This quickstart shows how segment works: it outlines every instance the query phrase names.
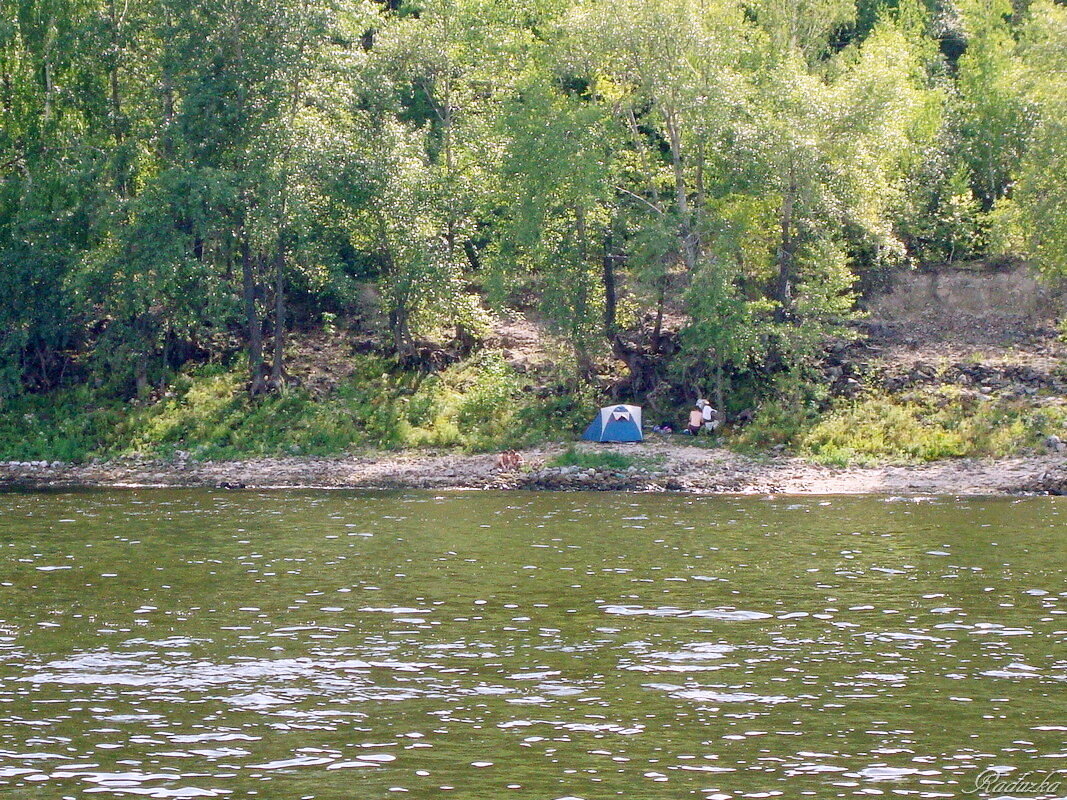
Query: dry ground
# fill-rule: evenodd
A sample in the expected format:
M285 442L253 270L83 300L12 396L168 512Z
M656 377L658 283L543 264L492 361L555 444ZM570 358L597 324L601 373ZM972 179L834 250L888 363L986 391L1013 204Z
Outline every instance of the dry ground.
M506 473L496 467L496 455L437 454L421 452L371 453L326 459L292 457L222 462L176 462L129 461L87 465L27 466L0 465L0 485L40 487L110 486L115 487L331 488L431 488L442 489L625 488L641 490L680 490L699 493L759 494L804 494L965 495L1018 494L1055 489L1067 474L1067 460L1062 455L1000 460L952 460L920 465L849 468L826 467L789 457L753 458L725 450L652 439L641 444L617 445L579 444L579 451L613 451L636 457L644 469L632 472L601 472L580 482L567 478L544 480L544 463L565 449L560 445L525 451L523 471Z

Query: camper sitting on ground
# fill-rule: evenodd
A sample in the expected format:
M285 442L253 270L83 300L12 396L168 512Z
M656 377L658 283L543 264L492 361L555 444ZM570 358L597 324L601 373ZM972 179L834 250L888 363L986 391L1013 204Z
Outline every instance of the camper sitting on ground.
M698 404L690 411L688 425L686 426L685 433L695 436L698 435L703 423L703 416L702 407Z
M721 421L718 411L714 408L707 401L703 399L697 402L702 411L702 421L704 430L710 434L716 431L721 426Z

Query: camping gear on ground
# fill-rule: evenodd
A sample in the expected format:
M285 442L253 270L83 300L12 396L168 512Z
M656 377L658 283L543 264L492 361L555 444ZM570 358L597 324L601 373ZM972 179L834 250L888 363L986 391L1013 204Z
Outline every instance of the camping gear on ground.
M643 441L641 426L642 409L638 406L628 405L617 405L602 408L583 434L582 439L590 441L607 442L636 442Z

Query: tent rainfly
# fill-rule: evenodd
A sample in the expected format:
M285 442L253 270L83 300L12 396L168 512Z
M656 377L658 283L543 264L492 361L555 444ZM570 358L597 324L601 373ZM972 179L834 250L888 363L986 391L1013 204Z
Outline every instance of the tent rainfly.
M588 441L609 442L638 442L643 440L641 425L642 410L640 406L626 405L602 407L581 438Z

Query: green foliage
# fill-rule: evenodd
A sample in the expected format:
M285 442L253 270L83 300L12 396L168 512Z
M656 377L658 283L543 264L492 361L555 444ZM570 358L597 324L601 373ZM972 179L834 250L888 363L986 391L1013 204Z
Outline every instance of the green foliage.
M986 252L986 245L983 235L982 214L980 206L969 184L965 167L961 164L949 178L945 185L940 212L936 218L941 227L936 238L948 246L948 252L944 254L946 263L974 258Z
M984 399L950 386L938 390L904 395L873 395L856 401L840 402L821 414L813 405L779 402L761 407L756 421L737 438L738 445L759 448L785 443L792 451L822 463L838 465L919 462L958 457L1006 457L1041 451L1043 439L1048 435L1067 436L1067 407L1060 405L1037 406L1031 401L1006 398Z
M526 402L516 411L515 422L511 429L511 435L504 441L510 446L530 446L540 442L566 440L577 438L587 426L596 408L600 406L600 396L593 387L587 384L579 384L575 389L543 398L526 398Z
M108 450L113 440L117 427L129 410L120 400L96 398L86 386L42 395L26 395L6 402L0 415L0 460L48 460L81 461Z
M1022 86L1015 40L1008 20L1014 11L1010 0L965 0L961 5L968 39L966 51L959 60L958 85L961 110L959 122L964 163L969 167L973 189L984 210L988 211L996 201L1007 194L1026 144L1032 118Z
M496 352L490 351L421 381L378 358L362 357L353 375L328 397L318 399L298 389L252 401L242 390L242 379L234 372L210 365L177 375L166 395L153 403L122 402L103 392L81 387L47 395L30 395L10 401L0 413L0 460L46 460L82 461L95 457L139 456L169 458L179 451L201 460L273 455L336 455L357 447L460 447L472 450L491 450L567 436L569 432L556 426L560 417L521 394L518 377ZM539 427L528 424L536 416L546 423Z
M458 364L438 375L428 378L409 396L400 399L405 411L400 420L397 433L399 443L416 446L458 446L473 450L491 450L510 444L519 438L517 414L524 404L521 399L518 377L497 351L487 351L478 354L468 362Z
M771 397L758 405L754 421L731 437L731 443L743 451L760 452L776 447L793 447L812 426L817 423L827 404L826 390L813 380L806 380L804 376L786 373L778 376L776 382L776 390Z
M1024 64L1024 86L1037 114L1031 144L1024 158L1015 199L1024 252L1031 255L1045 273L1056 278L1067 274L1067 131L1067 101L1064 90L1064 77L1067 73L1067 49L1063 46L1067 33L1067 9L1048 0L1039 0L1030 7L1030 19L1024 30L1022 53Z
M587 388L629 366L637 393L667 379L719 395L769 396L781 380L800 381L852 314L856 290L891 265L975 257L1010 249L1031 256L1051 276L1067 272L1063 41L1067 11L1057 2L893 0L577 0L571 4L433 0L415 4L246 0L169 4L0 1L0 398L65 415L78 384L90 383L86 424L63 435L71 454L111 449L104 419L121 427L126 449L198 446L206 452L333 451L349 442L483 447L553 435L578 427L596 401ZM421 380L420 354L428 343L460 342L465 353L489 331L488 303L536 309L566 356L568 396L531 401L496 354ZM326 399L305 396L286 377L286 335L311 320L381 332L397 361ZM177 371L193 384L154 404L123 406L161 392ZM198 373L196 363L248 364L242 376ZM23 449L47 451L51 434L38 430Z
M623 471L631 467L640 465L648 460L613 452L580 451L572 447L550 460L547 466L576 466L582 469L591 469L609 471Z

